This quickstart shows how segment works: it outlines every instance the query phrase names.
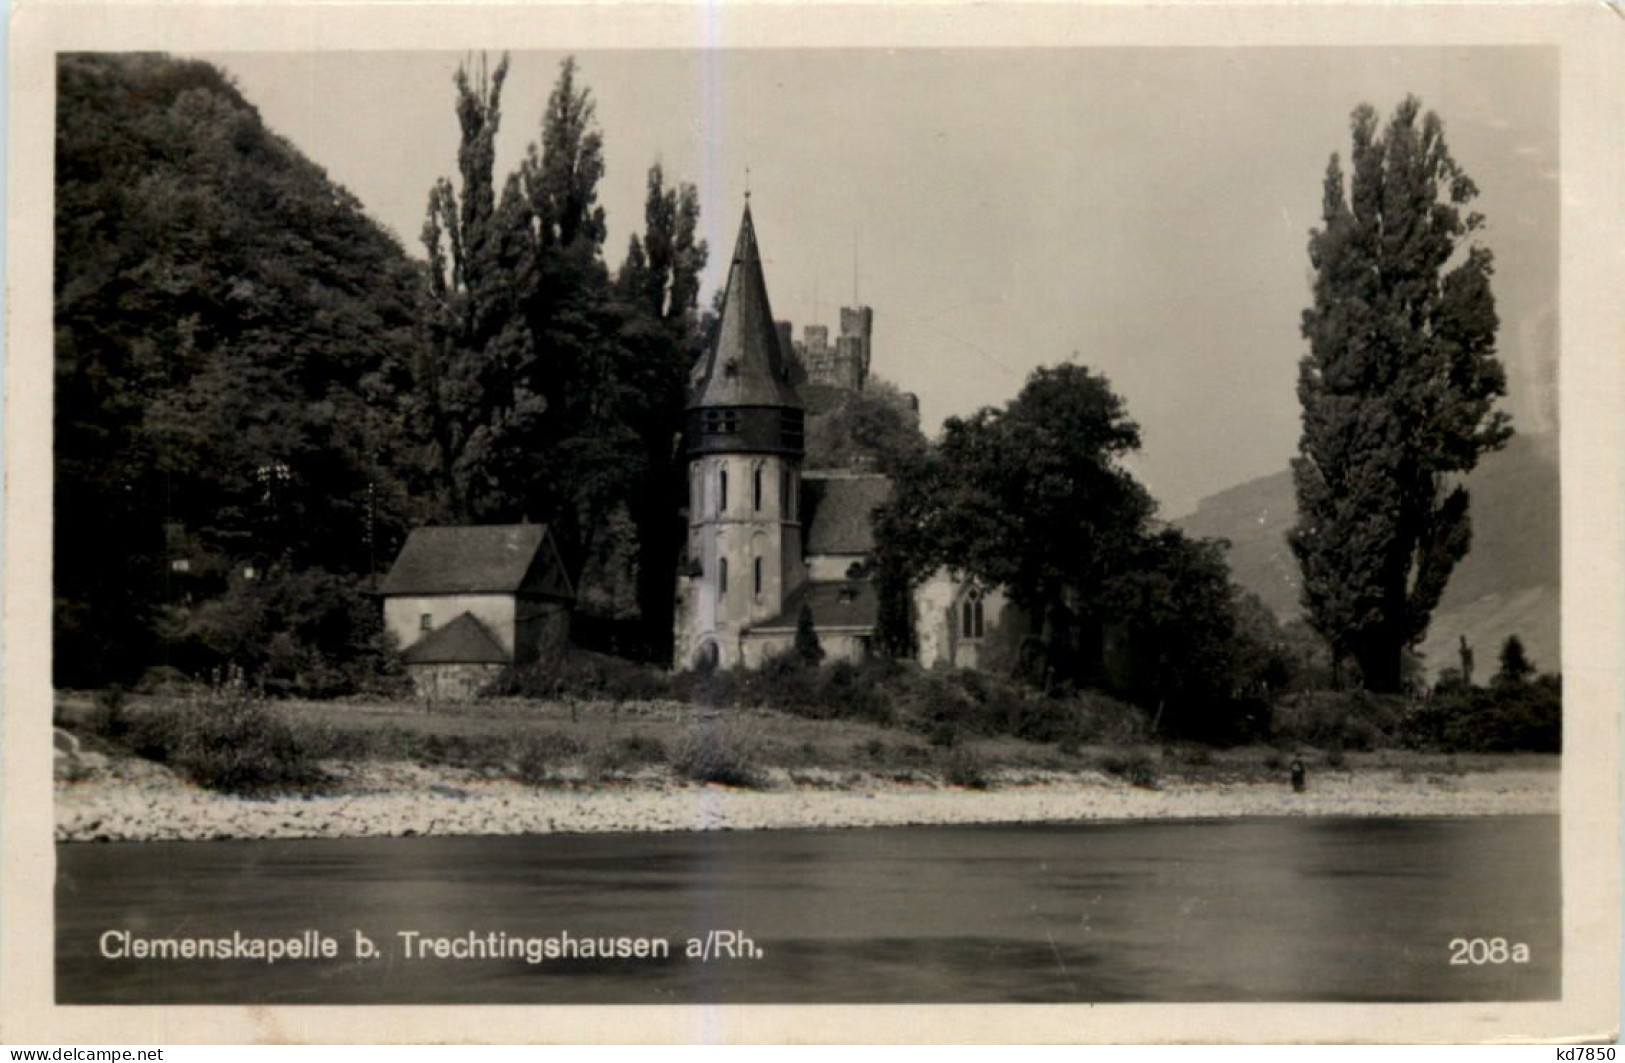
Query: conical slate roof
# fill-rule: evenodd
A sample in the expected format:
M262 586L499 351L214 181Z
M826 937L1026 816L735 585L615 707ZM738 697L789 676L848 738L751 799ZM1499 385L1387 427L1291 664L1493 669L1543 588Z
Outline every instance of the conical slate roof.
M747 201L732 261L717 338L688 403L688 408L767 407L802 408L790 378L770 307L750 209Z

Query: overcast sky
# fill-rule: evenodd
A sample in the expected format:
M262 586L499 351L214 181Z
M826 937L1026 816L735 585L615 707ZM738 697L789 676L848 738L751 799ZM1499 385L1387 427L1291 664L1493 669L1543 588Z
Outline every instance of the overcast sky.
M1349 111L1365 100L1386 116L1408 91L1442 116L1452 153L1480 186L1502 325L1500 349L1512 382L1508 407L1523 430L1555 428L1558 193L1557 60L1551 48L640 51L577 53L605 137L609 263L618 266L630 234L641 227L645 172L658 159L671 179L697 183L712 259L703 299L721 283L743 202L747 166L773 310L780 319L835 324L839 307L858 298L875 309L874 371L919 396L928 432L946 417L1010 399L1034 367L1073 358L1108 376L1143 429L1144 448L1131 464L1171 518L1222 488L1283 469L1297 445L1298 320L1310 294L1306 247L1330 153L1347 153ZM462 53L231 54L203 56L229 70L266 120L353 192L415 257L430 183L455 172L454 74ZM562 54L514 54L497 160L499 175L514 168L538 127Z

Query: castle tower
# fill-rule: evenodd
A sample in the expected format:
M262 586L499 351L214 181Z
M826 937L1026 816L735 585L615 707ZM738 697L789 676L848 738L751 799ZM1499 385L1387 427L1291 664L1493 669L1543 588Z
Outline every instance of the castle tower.
M688 561L679 576L675 617L674 667L738 666L744 659L744 634L753 623L780 617L787 598L805 581L798 507L800 464L803 456L804 410L790 378L780 334L772 316L748 201L733 254L716 341L697 369L685 413L684 443L689 471Z
M840 311L840 335L837 345L844 374L850 382L847 386L854 390L863 391L869 373L871 354L871 341L873 322L873 310L866 306L842 307Z

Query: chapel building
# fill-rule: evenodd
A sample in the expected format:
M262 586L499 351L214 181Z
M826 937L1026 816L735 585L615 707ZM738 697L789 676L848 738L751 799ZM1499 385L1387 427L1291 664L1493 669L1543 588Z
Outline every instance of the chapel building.
M791 346L789 325L773 318L748 200L731 262L717 336L692 372L683 439L688 464L687 553L676 588L673 666L677 669L755 667L792 649L801 615L808 612L827 660L862 661L872 650L879 609L875 587L869 576L874 548L873 511L889 499L892 485L885 476L849 470L804 470L807 405L800 390L862 390L869 371L873 314L867 307L843 309L841 340L831 349L826 330L809 327L807 342ZM922 665L998 668L1012 664L1021 632L1019 619L1001 591L956 578L945 570L932 576L914 595L915 623Z

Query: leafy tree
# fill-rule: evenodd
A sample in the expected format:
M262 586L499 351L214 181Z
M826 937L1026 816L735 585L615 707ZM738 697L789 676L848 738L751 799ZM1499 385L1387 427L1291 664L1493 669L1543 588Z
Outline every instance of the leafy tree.
M815 628L813 615L809 605L803 604L799 613L793 646L793 651L798 659L807 665L816 665L823 660L825 653Z
M1339 659L1354 659L1367 689L1395 693L1402 685L1402 653L1421 639L1454 567L1470 547L1469 495L1459 481L1484 452L1502 446L1510 434L1507 418L1492 407L1505 390L1504 373L1493 352L1497 322L1491 290L1492 253L1475 242L1483 218L1467 209L1478 190L1449 154L1440 120L1408 97L1379 136L1375 112L1365 104L1353 111L1351 169L1347 183L1338 156L1333 155L1324 180L1323 224L1311 233L1309 253L1315 273L1313 305L1303 314L1302 332L1310 347L1301 364L1298 389L1304 417L1299 456L1292 463L1300 517L1288 540L1303 572L1303 597L1308 617Z
M1222 711L1243 696L1256 697L1291 678L1287 640L1259 602L1250 629L1242 630L1245 603L1238 600L1218 541L1193 540L1174 528L1152 526L1153 500L1119 461L1139 444L1138 430L1107 382L1080 365L1035 370L1020 394L1002 410L986 408L967 420L949 419L940 443L900 460L895 499L877 512L876 576L881 608L877 634L883 650L900 655L913 651L911 591L940 567L1002 587L1035 629L1023 649L1021 671L1029 680L1050 688L1093 687L1150 707L1164 731L1203 737L1232 737L1235 714Z
M1012 601L1034 622L1046 662L1055 678L1090 685L1102 681L1102 634L1108 614L1108 584L1135 546L1154 505L1145 491L1117 462L1139 443L1138 430L1105 380L1076 365L1036 369L1018 397L1002 410L985 408L968 419L949 418L940 444L903 470L894 501L879 511L877 560L888 587L911 586L942 565L1008 589ZM886 642L907 638L887 627Z
M706 241L697 238L699 210L697 189L689 183L670 188L658 163L648 173L644 233L631 237L627 255L616 280L617 291L627 307L621 334L629 406L626 414L637 432L643 464L629 503L638 542L637 599L651 659L669 660L674 581L685 530L680 515L686 484L683 456L679 446L686 381L698 340L697 304L701 274L709 256Z
M596 107L589 90L576 86L577 64L573 56L564 59L542 120L542 144L530 143L521 171L525 194L532 212L534 236L543 247L578 251L589 256L596 254L605 236L605 215L597 203L597 186L604 173L602 134L596 124Z
M617 282L623 297L642 306L656 321L691 323L697 305L701 274L709 257L706 242L696 238L699 221L698 190L690 183L674 188L666 187L663 168L657 163L648 170L644 234L630 237L628 252Z
M1233 683L1237 696L1267 700L1290 689L1300 680L1300 664L1293 651L1292 640L1274 614L1258 595L1232 585L1232 612L1235 628Z
M655 655L670 634L671 587L682 529L676 521L681 475L676 445L695 330L695 306L708 248L698 234L698 195L692 185L667 186L660 166L650 169L644 233L632 238L625 263L612 279L602 257L606 217L596 198L605 163L594 103L573 58L564 61L544 113L539 137L497 194L491 145L500 121L500 98L506 58L489 75L458 71L461 195L445 180L432 191L424 236L432 262L426 314L435 359L420 375L427 408L437 413L436 436L453 517L468 521L546 520L586 602L620 600L619 585L635 578L638 610Z
M1496 684L1513 685L1523 683L1535 670L1534 666L1527 656L1523 643L1516 634L1508 636L1503 644L1499 657L1499 669L1496 676Z
M495 141L501 123L501 95L509 63L505 55L492 71L482 59L478 67L462 64L454 77L461 136L458 152L460 188L444 177L431 188L422 239L429 263L423 319L427 341L417 370L438 468L444 517L468 523L501 509L525 508L502 494L496 473L502 453L521 450L537 433L550 405L529 379L534 344L519 306L534 264L529 255L527 208L515 179L507 180L499 201L495 186Z
M844 392L833 409L807 417L806 464L808 468L870 468L893 475L924 454L926 446L914 400L883 379L871 376L862 391Z
M1227 738L1228 722L1220 709L1243 693L1247 683L1264 678L1250 673L1257 664L1251 657L1265 652L1238 634L1237 606L1220 540L1193 540L1176 529L1166 528L1142 536L1122 557L1118 572L1108 580L1105 604L1118 637L1116 652L1106 655L1106 676L1109 692L1154 709L1153 721L1169 732L1207 739Z

